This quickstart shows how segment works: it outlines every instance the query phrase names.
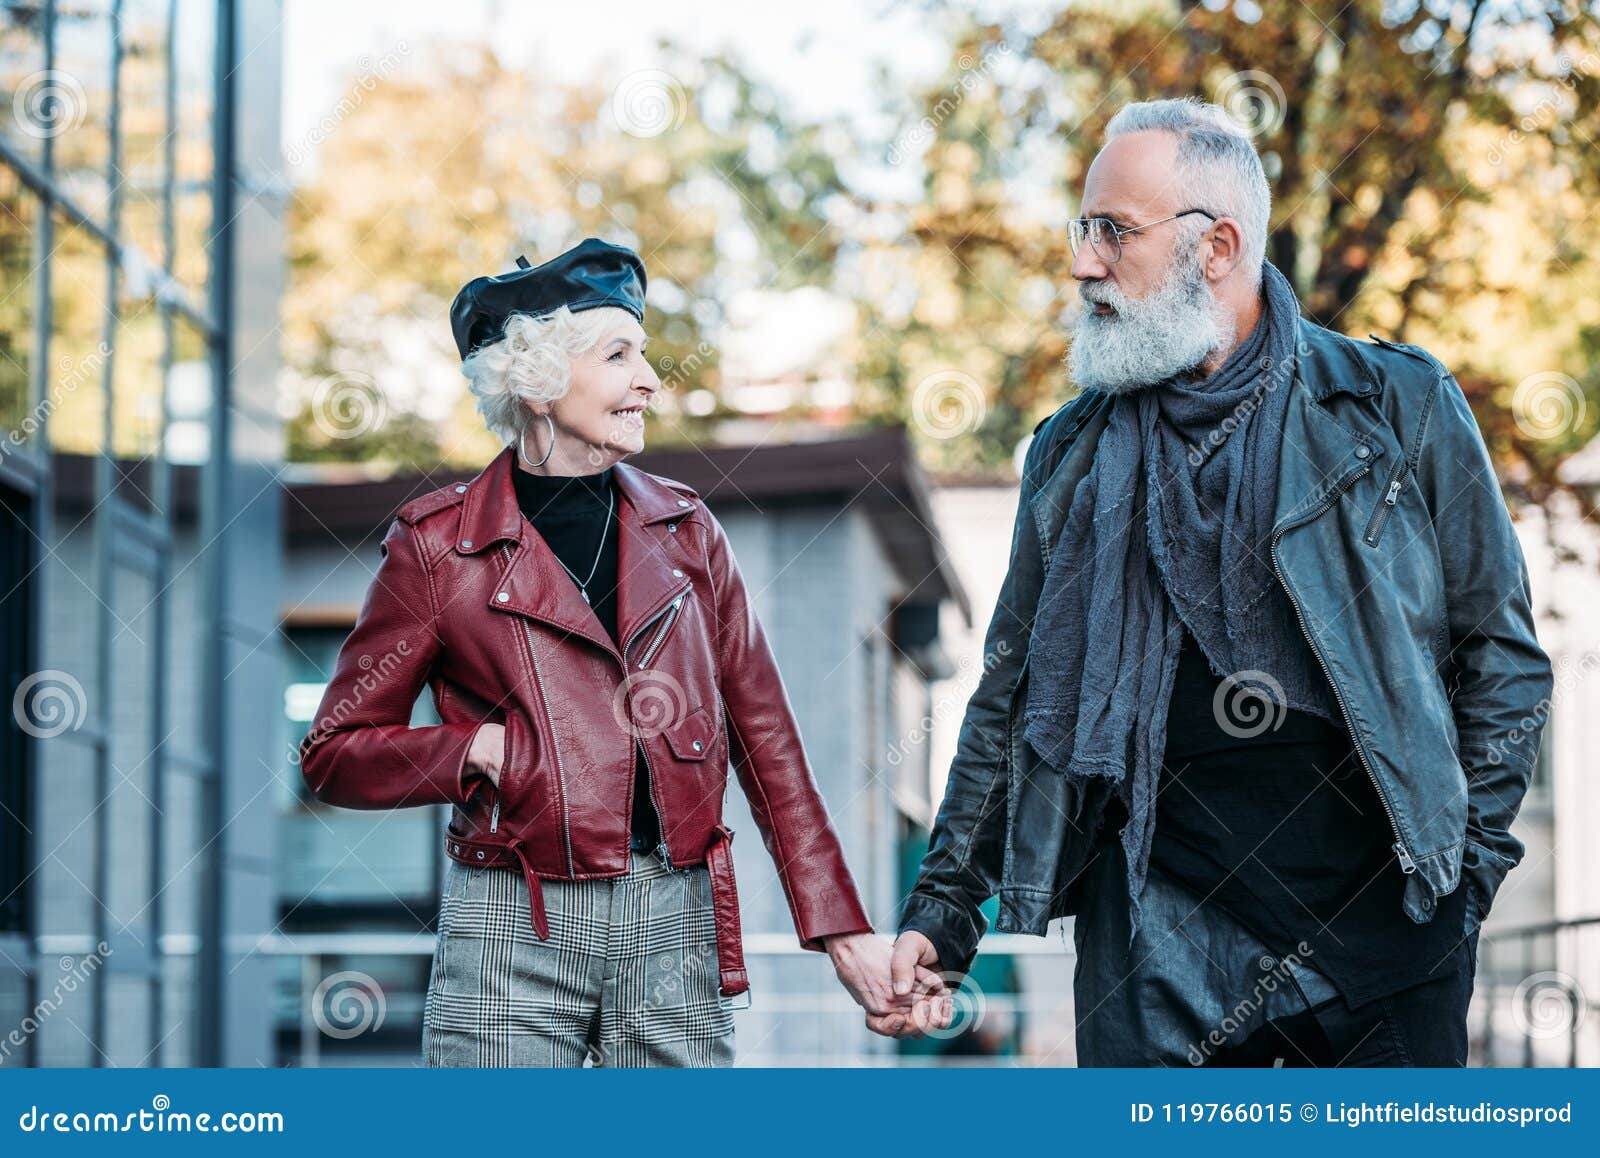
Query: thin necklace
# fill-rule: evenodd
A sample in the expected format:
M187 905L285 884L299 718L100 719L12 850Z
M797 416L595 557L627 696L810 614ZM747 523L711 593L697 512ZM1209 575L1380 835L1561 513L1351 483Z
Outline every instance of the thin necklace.
M607 514L600 542L593 565L587 578L581 580L553 551L551 553L578 586L581 594L586 603L592 604L587 588L597 571L609 530L614 504L614 490L607 488Z

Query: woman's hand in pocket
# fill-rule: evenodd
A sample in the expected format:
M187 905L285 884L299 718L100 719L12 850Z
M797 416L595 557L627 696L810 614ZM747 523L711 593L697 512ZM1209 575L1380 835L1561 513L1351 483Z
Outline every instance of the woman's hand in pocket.
M491 784L498 787L505 742L505 727L496 723L484 723L474 734L466 760L468 773L481 773Z

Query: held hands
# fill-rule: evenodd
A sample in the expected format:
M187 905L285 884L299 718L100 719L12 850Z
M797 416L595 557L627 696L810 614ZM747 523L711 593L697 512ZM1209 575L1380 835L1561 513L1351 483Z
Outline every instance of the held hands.
M950 1022L952 1001L932 945L922 934L907 930L892 947L886 939L872 933L843 934L828 938L825 943L839 980L865 1010L867 1026L880 1034L899 1038L920 1036L930 1029L947 1027Z

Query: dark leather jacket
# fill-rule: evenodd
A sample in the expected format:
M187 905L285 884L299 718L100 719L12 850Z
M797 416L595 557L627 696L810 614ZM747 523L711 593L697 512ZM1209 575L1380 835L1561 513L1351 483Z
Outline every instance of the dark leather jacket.
M611 878L629 871L635 742L642 743L670 865L709 865L724 996L746 990L730 853L721 811L730 759L778 872L802 946L819 951L826 935L872 930L810 768L782 680L722 527L691 488L618 463L618 647L517 505L509 447L470 482L443 487L401 507L383 542L383 559L299 753L304 781L318 800L366 810L441 803L454 805L445 851L463 864L518 867L527 881L535 931L548 938L539 879ZM473 736L486 721L505 725L499 787L463 770ZM431 688L441 724L410 728L412 708L424 685Z
M1405 884L1403 910L1421 924L1464 876L1471 888L1466 934L1481 922L1502 879L1525 851L1509 830L1528 784L1554 685L1551 663L1535 637L1526 564L1480 432L1457 381L1437 360L1416 346L1358 342L1302 319L1271 542L1273 562L1339 700L1360 760L1378 789ZM1103 780L1081 793L1043 763L1022 737L1030 628L1043 578L1060 535L1075 488L1091 464L1112 396L1087 390L1040 424L1026 456L1009 569L986 636L984 673L967 707L944 798L913 890L903 905L899 929L917 929L935 943L943 969L966 971L989 924L978 905L998 893L998 930L1044 935L1049 920L1076 912L1084 901L1079 885L1104 799Z

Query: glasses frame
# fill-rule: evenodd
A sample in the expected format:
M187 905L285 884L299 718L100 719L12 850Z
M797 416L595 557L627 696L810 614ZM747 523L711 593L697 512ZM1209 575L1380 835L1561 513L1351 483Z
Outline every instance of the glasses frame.
M1219 216L1199 208L1190 208L1158 220L1125 228L1120 228L1108 217L1077 218L1069 221L1069 243L1074 257L1079 253L1084 239L1088 240L1095 253L1108 265L1118 264L1122 255L1122 237L1195 213L1205 216L1214 223L1219 220ZM1109 256L1095 240L1096 230L1094 225L1103 221L1115 253Z

